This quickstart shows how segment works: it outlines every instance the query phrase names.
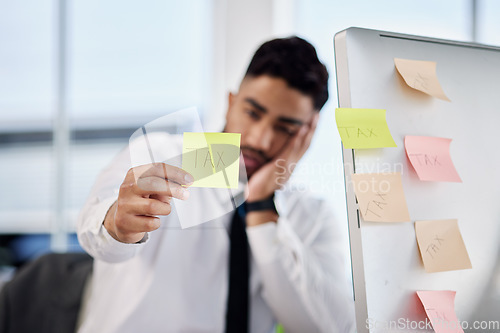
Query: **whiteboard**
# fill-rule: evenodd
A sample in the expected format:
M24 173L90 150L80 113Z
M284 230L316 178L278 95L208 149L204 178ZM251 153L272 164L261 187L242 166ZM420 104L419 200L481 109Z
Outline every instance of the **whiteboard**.
M343 149L344 169L356 312L357 332L388 332L386 325L392 321L406 319L417 322L426 318L423 308L415 293L418 290L456 290L455 309L460 321L473 321L483 296L488 290L498 259L500 239L500 151L499 147L500 113L500 48L357 28L350 28L337 33L334 40L339 107L386 109L387 123L398 148L369 149L365 150ZM351 173L394 172L402 172L403 184L412 222L400 223L384 223L366 222L360 217L351 181ZM426 273L419 254L413 221L456 218L472 263L472 269L433 273ZM451 138L451 157L463 183L431 182L420 181L406 157L403 140L406 135L429 136ZM437 75L450 102L437 99L408 87L395 69L394 58L433 61L437 62ZM392 332L409 332L408 327L393 327ZM499 320L500 313L496 307L496 317L489 320Z

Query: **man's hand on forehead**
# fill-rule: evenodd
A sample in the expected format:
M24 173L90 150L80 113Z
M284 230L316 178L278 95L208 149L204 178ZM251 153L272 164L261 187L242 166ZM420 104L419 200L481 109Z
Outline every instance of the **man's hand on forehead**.
M311 141L316 129L319 118L319 113L315 112L312 117L310 122L302 125L296 135L292 137L280 152L271 160L254 173L249 181L249 194L248 201L258 201L266 198L270 196L287 182L290 177L294 167L306 152L310 145Z

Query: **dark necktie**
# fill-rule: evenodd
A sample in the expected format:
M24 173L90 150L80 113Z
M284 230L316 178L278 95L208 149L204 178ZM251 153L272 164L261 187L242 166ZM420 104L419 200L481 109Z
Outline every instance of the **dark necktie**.
M248 333L249 302L249 276L250 272L249 259L249 248L246 231L246 227L244 205L241 205L235 212L231 223L229 235L230 241L229 266L229 289L227 305L226 322L226 333Z

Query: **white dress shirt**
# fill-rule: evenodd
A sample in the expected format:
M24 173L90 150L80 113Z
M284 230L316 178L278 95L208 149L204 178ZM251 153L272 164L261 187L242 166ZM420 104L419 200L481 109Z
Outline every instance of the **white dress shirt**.
M192 228L181 229L175 207L169 216L161 217L162 226L158 230L148 233L140 244L124 244L111 237L103 225L104 216L117 198L119 187L131 165L129 151L125 148L100 175L78 219L78 237L85 250L95 258L93 276L80 315L79 333L135 333L139 332L206 333L224 333L228 286L229 225L233 212ZM310 198L306 194L288 189L276 191L275 201L279 215L278 221L246 228L251 252L250 301L250 333L271 333L277 321L283 325L286 333L329 333L354 331L354 308L351 294L352 286L347 282L345 268L345 236L339 230L327 205L322 201ZM214 198L190 196L191 210L182 213L197 215L214 208ZM173 138L169 149L181 152L182 142Z

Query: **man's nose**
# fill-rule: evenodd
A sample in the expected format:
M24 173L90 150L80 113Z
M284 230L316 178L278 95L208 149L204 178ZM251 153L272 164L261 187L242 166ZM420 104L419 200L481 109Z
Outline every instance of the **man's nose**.
M253 148L262 152L267 153L271 149L274 133L271 125L263 121L257 123L252 125L248 130L247 143Z

